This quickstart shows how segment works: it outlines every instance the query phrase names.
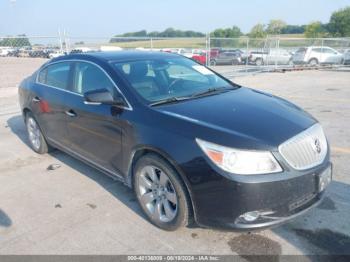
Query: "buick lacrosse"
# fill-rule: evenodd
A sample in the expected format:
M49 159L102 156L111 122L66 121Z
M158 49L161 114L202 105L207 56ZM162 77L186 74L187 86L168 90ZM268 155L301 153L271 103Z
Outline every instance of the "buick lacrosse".
M133 189L141 208L153 224L165 230L172 230L194 223L200 226L249 230L277 225L305 212L319 203L332 177L332 170L328 143L321 126L312 116L284 99L252 89L239 86L208 68L184 57L170 53L123 51L68 55L51 60L20 84L19 91L20 104L28 133L30 145L35 152L43 154L54 148L61 150L114 178L120 180Z

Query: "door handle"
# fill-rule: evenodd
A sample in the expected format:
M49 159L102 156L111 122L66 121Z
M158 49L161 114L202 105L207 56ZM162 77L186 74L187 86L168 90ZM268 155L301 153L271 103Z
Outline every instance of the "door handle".
M31 100L35 103L37 103L41 101L42 100L38 97L36 96Z
M72 110L68 110L70 111L65 111L65 114L69 116L70 117L75 117L78 115Z

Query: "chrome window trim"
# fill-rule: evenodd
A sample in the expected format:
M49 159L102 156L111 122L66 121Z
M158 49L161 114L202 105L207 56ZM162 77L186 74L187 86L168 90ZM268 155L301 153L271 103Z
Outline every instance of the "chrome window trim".
M41 68L39 70L36 75L35 83L59 90L82 97L83 97L83 95L72 91L63 89L49 85L38 82L39 74L49 66L60 63L64 63L71 62L69 63L76 62L82 62L91 64L95 66L101 70L108 78L116 89L121 95L127 104L127 106L125 107L120 107L126 110L133 111L133 108L125 96L118 87L114 81L109 75L102 67L95 63L90 61L79 59L74 59L70 60L62 60L46 64Z

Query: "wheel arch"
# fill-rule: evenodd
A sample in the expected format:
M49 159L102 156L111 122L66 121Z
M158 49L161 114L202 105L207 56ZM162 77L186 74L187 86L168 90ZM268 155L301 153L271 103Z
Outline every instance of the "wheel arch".
M186 192L190 200L190 211L191 209L190 220L193 216L194 220L196 217L195 206L194 206L192 194L190 188L190 184L184 173L175 160L172 159L169 154L159 149L153 147L147 146L142 146L137 148L132 152L128 167L127 178L126 176L125 183L131 188L133 188L133 182L134 168L138 160L142 157L148 154L152 154L159 157L168 164L179 174L180 178L184 184Z
M22 114L25 120L26 115L30 112L32 111L27 107L24 107L22 110Z
M308 64L312 63L310 62L314 60L315 60L318 65L319 63L319 62L318 58L314 57L313 57L308 60Z
M264 61L262 57L257 57L254 62L257 64L257 61L261 61L261 65L264 65Z

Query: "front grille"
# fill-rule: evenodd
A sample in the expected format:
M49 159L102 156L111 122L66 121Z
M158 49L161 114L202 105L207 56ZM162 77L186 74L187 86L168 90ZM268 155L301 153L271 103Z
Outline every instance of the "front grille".
M327 141L321 126L319 124L315 124L315 125L288 140L279 146L279 152L284 158L290 166L297 170L303 170L317 166L323 162L327 154L328 148Z

